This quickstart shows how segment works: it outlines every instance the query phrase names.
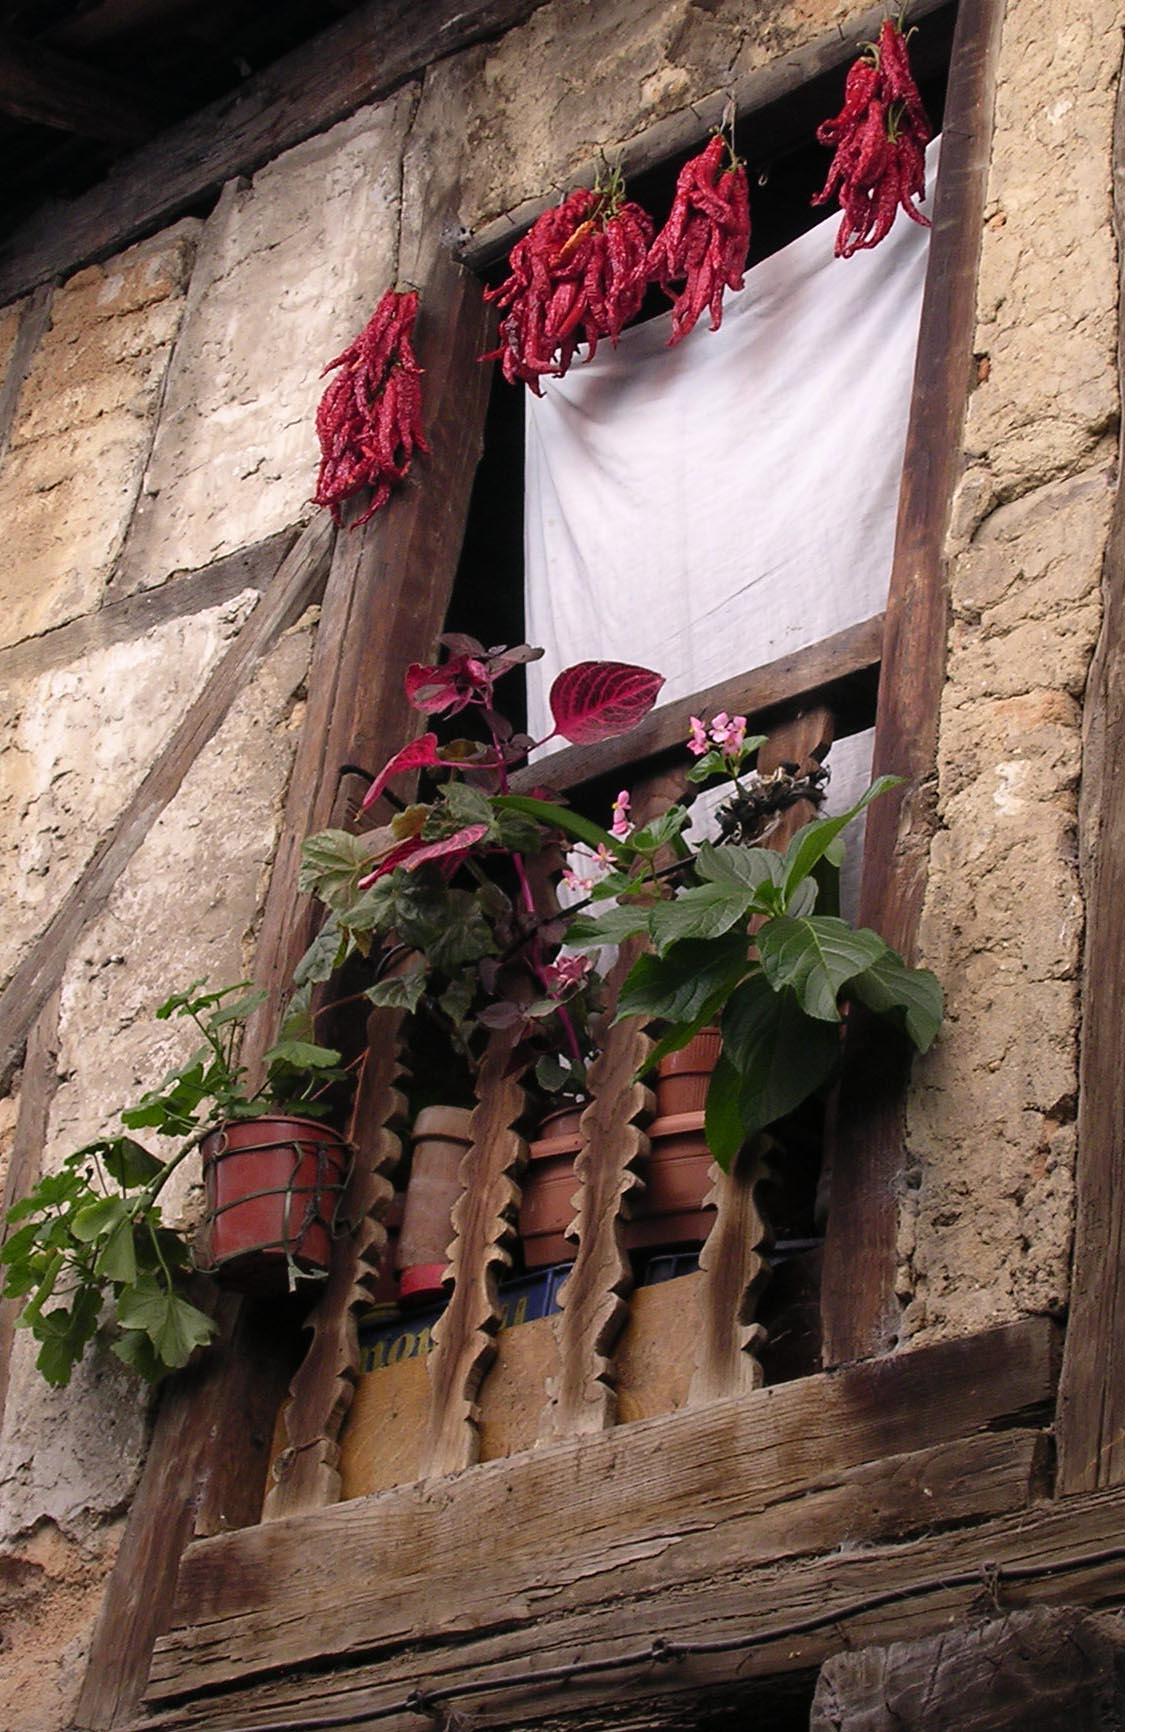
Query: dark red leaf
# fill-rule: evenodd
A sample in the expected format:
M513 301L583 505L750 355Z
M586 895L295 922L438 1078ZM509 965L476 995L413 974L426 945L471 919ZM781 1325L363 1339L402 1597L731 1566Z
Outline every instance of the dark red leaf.
M464 828L448 838L428 844L419 837L411 837L396 845L371 873L360 881L360 888L366 888L399 866L410 871L430 860L455 856L454 865L476 845L486 833L487 825L475 824Z
M368 810L382 794L391 780L410 770L440 764L437 735L429 732L402 749L390 759L372 783L362 804L362 811Z
M639 666L610 662L583 662L563 671L556 679L550 691L550 704L556 732L575 744L592 744L629 731L638 724L652 707L664 683L664 676Z

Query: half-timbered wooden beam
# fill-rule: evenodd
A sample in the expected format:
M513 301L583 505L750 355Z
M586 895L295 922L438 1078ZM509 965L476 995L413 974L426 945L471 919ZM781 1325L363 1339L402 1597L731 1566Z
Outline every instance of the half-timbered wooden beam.
M878 700L874 769L905 778L898 794L871 806L866 827L860 918L911 962L915 957L935 820L935 771L949 620L944 551L950 507L962 462L962 438L972 370L972 346L984 202L993 127L996 68L1005 0L961 0L948 85L929 259L904 463ZM897 1341L896 1252L899 1195L905 1160L905 1066L871 1029L869 1041L854 1038L852 1021L840 1097L824 1270L824 1357L829 1364L885 1352Z
M149 144L120 160L102 183L71 202L47 204L0 245L0 306L44 281L105 257L172 220L218 190L232 176L252 173L283 151L325 129L363 105L385 97L438 59L508 30L532 13L541 0L473 0L462 6L430 0L373 0L255 76L242 88L156 136Z
M0 114L115 145L138 145L157 130L158 122L131 88L88 65L34 43L5 34L0 36Z

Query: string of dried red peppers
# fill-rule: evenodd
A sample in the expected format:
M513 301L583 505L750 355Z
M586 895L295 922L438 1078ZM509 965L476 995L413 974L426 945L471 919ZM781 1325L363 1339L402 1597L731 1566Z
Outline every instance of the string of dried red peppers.
M341 521L341 503L367 486L374 490L368 508L351 527L364 523L387 502L392 490L407 474L415 452L429 453L421 417L420 369L413 350L412 337L419 301L416 291L390 291L382 297L369 323L350 345L323 369L323 374L339 370L322 395L315 420L322 455L313 503L329 508L336 523Z
M669 346L677 344L689 333L708 307L712 332L721 328L724 289L741 290L750 240L749 188L745 169L720 132L715 134L702 152L689 160L680 171L670 215L650 250L648 259L649 279L660 283L674 303Z
M622 181L614 175L605 186L573 191L561 204L542 214L509 254L510 274L500 288L487 287L484 297L504 310L499 326L499 347L481 359L500 360L508 382L524 381L537 396L543 376L564 377L579 343L586 342L588 361L594 356L600 337L607 334L615 344L621 330L640 310L648 281L647 256L654 232L653 221L640 206L624 199Z
M836 148L825 186L812 200L814 206L829 201L835 193L844 213L834 248L837 258L877 246L892 228L899 206L916 223L929 228L929 220L913 205L914 198L925 198L925 148L931 136L925 109L910 68L907 38L891 18L884 21L879 37L849 68L842 111L816 128L819 143Z

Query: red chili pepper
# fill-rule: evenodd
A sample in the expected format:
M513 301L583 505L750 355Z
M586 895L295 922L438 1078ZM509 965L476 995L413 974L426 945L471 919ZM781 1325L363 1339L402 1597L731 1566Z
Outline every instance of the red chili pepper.
M342 503L365 486L375 489L367 509L352 527L367 521L389 499L393 486L405 477L415 452L429 453L421 417L420 370L411 344L419 302L416 292L390 291L382 297L369 323L353 342L323 370L339 372L324 390L316 415L316 428L322 453L313 503L327 507L339 523Z
M924 150L931 134L926 113L909 64L908 37L888 18L882 25L878 40L847 71L844 103L839 114L816 128L819 142L836 147L824 187L811 201L820 205L835 195L844 213L833 249L840 258L876 246L890 231L899 206L918 224L929 227L929 220L915 208L912 199L925 197Z
M709 307L711 330L720 328L724 292L742 288L750 234L749 195L745 167L733 156L722 132L715 133L703 151L685 163L680 171L670 216L649 250L647 266L650 279L658 282L673 303L669 347L681 341L693 328L701 314ZM730 156L729 166L722 171L723 156Z

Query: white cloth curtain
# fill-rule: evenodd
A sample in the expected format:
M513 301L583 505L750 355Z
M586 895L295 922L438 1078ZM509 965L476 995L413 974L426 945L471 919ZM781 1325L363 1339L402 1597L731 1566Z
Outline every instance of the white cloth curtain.
M546 657L528 668L531 732L545 732L549 685L562 668L589 657L635 662L667 675L660 702L679 698L815 642L885 608L929 235L902 215L879 248L842 261L832 256L839 212L747 272L745 290L727 297L722 329L712 335L705 320L678 347L668 350L669 313L623 333L616 350L604 343L591 363L545 383L543 399L527 398L525 490L526 627L528 641L546 646ZM836 747L829 810L844 808L868 781L870 741L862 737ZM927 150L928 215L938 152L937 140Z

